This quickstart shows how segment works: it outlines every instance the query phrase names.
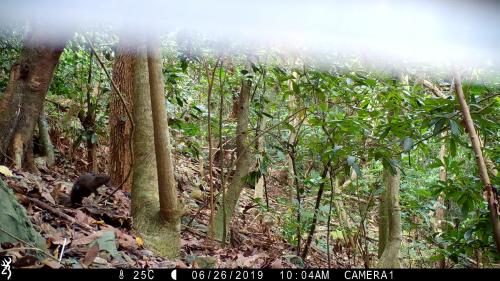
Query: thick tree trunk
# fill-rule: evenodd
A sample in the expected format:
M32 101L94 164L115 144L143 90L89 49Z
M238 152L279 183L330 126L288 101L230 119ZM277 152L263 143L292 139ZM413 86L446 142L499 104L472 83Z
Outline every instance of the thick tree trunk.
M27 149L31 149L31 145L34 129L36 125L40 114L43 110L45 97L47 92L57 64L60 56L63 50L63 44L59 45L47 43L50 38L47 38L48 34L39 32L35 29L26 38L21 56L16 64L12 66L10 77L4 96L0 98L0 152L3 157L8 157L13 163L15 168L19 169L25 166L34 166L33 163L25 163ZM69 33L60 36L64 36L69 37Z
M395 169L397 173L393 174L390 167L384 167L383 177L383 181L386 189L387 195L386 195L388 211L388 241L379 260L378 267L381 268L399 268L400 266L399 258L402 239L401 218L401 211L399 203L400 175L399 169Z
M116 186L122 183L128 175L132 160L132 152L130 148L129 143L131 137L132 129L131 122L127 116L124 106L114 88L112 89L110 101L109 128L110 132L110 153L109 172L112 184ZM133 74L134 64L134 58L131 48L127 44L122 41L118 48L118 54L113 69L113 79L117 86L129 109L132 109L132 102L133 84L134 78ZM130 191L132 186L132 177L129 177L122 187L123 190Z
M498 218L498 200L497 195L493 190L491 182L488 174L488 170L482 153L480 141L476 131L471 117L469 108L464 95L459 74L455 71L454 75L455 85L455 91L462 113L467 131L470 138L472 147L474 152L480 175L480 177L484 185L484 196L487 202L490 213L491 222L493 231L494 239L496 244L497 252L500 253L500 226Z
M247 147L247 141L249 118L249 102L252 82L245 77L243 79L241 91L239 97L239 102L237 116L236 139L236 149L237 153L236 170L234 174L233 179L230 184L225 195L225 200L221 203L225 206L218 209L215 218L215 234L216 238L221 239L223 235L224 229L228 231L229 222L233 215L235 209L241 192L244 185L244 178L248 175L250 164L250 158L249 147ZM224 213L226 218L224 223Z

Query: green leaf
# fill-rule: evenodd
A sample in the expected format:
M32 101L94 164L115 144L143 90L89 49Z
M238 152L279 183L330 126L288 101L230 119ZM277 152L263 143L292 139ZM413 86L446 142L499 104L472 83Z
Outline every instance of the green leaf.
M460 135L461 132L459 126L456 121L450 119L449 121L450 123L450 128L453 135L458 135L456 136Z
M457 147L455 139L453 138L454 137L450 138L450 152L453 157L456 157L457 153Z
M356 158L353 156L348 156L347 159L347 164L353 168L358 176L359 177L363 176L362 175L361 171L359 167L356 162Z
M291 133L295 133L295 129L292 125L288 123L284 123L284 126L289 130L290 130Z
M433 134L433 135L437 135L437 134L441 133L441 132L443 128L445 123L445 119L441 118L442 119L439 119L436 123L434 127Z
M380 136L381 139L385 138L389 133L391 129L391 128L389 125L383 132Z
M184 55L183 54L180 58L181 67L182 71L184 71L185 72L188 66L188 58Z

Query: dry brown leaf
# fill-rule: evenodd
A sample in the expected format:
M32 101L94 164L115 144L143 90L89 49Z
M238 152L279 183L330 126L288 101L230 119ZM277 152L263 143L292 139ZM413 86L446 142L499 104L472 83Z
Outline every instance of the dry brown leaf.
M102 230L91 235L83 237L83 238L73 240L72 245L71 243L72 247L73 247L81 245L86 245L90 243L101 236L102 235L104 231Z
M177 268L186 269L190 267L183 262L184 261L179 260L175 262L177 263L176 264L175 267Z
M99 247L97 243L89 249L86 254L81 263L84 267L88 267L95 259L97 256L99 252Z
M85 213L80 210L77 210L76 213L75 217L76 221L79 221L77 222L88 224L88 220L89 218Z
M56 203L54 199L47 189L45 188L41 188L40 190L40 194L42 198L44 198L46 201L50 202L50 203L55 205Z

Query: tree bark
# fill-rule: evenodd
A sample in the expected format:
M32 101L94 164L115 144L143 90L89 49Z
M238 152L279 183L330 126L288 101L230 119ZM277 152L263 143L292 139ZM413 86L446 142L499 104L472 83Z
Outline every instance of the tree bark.
M400 175L400 171L396 167L396 173L393 174L390 167L384 167L383 180L386 190L388 221L388 239L378 263L377 267L382 268L399 268L400 266L399 258L402 239L401 218L401 211L399 203Z
M469 108L464 95L462 87L461 80L459 73L455 70L454 76L455 86L455 91L462 113L465 124L475 156L476 162L478 166L480 177L484 185L484 196L487 202L490 213L490 217L492 226L494 239L496 244L497 252L500 253L500 226L498 218L498 200L497 195L494 191L489 177L487 167L482 153L480 141L474 126L473 120L472 120Z
M44 155L46 157L46 161L47 167L52 167L55 163L54 148L51 141L49 133L49 129L45 114L43 111L40 115L38 122L38 127L40 138L41 143Z
M170 149L170 145L168 121L165 101L162 68L162 62L160 52L160 42L158 37L150 40L148 48L148 64L150 91L153 119L155 150L157 165L158 183L160 206L160 215L165 221L173 236L170 240L171 243L169 257L178 256L180 252L180 218L182 215L182 206L178 203L177 192L174 175L172 158Z
M109 172L112 184L116 186L122 183L126 178L132 163L132 152L130 148L129 142L132 135L132 126L131 121L127 116L126 110L117 93L113 88L111 93L110 102L109 127L110 133L110 155ZM131 48L126 42L121 41L118 47L117 53L118 53L113 69L113 78L118 88L126 103L128 108L132 108L132 104L134 59ZM129 177L122 187L123 190L130 191L132 186L132 177Z
M178 245L177 243L178 231L166 225L164 220L160 215L160 203L158 189L158 181L157 164L155 153L154 132L150 94L148 62L147 64L146 48L140 47L134 60L134 77L132 101L133 109L133 116L135 127L133 134L133 152L135 161L132 172L133 183L132 192L132 215L135 228L139 231L144 239L146 245L163 256L174 258L178 255Z
M442 206L445 206L445 199L441 193L438 198L438 204L437 209L435 213L436 225L438 229L442 232L445 230L446 226L445 218L446 216L446 209ZM446 152L446 146L444 142L440 146L439 159L443 163L440 167L439 172L439 180L446 183L447 177L446 167L444 165L444 159ZM438 260L436 264L438 268L446 268L446 262L445 258L441 258L443 259Z
M324 190L325 183L327 180L326 176L330 167L331 162L329 161L324 167L321 177L322 178L322 182L320 184L315 204L315 207L312 221L308 236L304 245L304 248L301 256L303 260L307 257L308 251L313 238L316 226L319 210L322 197Z
M64 48L64 44L50 43L50 35L36 28L27 36L18 62L12 66L9 81L4 95L0 100L0 152L3 158L9 158L13 163L15 168L19 169L25 166L34 166L33 163L26 163L26 153L31 147L34 130L41 112L43 112L45 98L60 56ZM58 38L69 38L69 32L59 36Z
M215 221L215 235L217 239L222 239L224 229L228 230L229 222L231 219L243 187L245 178L248 174L250 165L249 148L247 147L249 116L249 103L252 81L246 77L244 77L242 83L241 91L239 96L239 100L237 116L236 139L236 149L237 153L236 170L232 180L225 194L225 200L221 203L225 206L217 210ZM226 220L223 220L224 212Z

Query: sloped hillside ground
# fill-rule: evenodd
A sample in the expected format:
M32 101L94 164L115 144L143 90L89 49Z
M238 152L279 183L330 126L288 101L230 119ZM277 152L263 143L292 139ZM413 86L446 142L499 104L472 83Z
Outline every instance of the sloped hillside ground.
M207 191L199 193L206 181L200 177L199 164L191 162L189 158L176 154L176 176L180 193L187 204L187 212L183 218L181 258L173 261L166 260L144 247L142 238L132 227L132 220L130 214L130 194L119 191L104 203L100 202L112 188L101 187L98 199L93 195L84 200L83 207L73 208L58 204L60 198L69 193L73 183L83 172L77 171L78 163L69 163L59 158L55 167L48 169L43 165L43 160L38 161L40 173L36 174L13 170L10 176L0 173L0 177L15 193L18 200L26 209L31 222L46 240L48 252L41 261L34 258L35 251L23 241L15 243L2 243L0 254L13 256L15 267L84 268L169 268L173 267L188 268L213 267L218 268L272 268L327 267L326 254L313 247L306 262L295 256L293 248L282 238L281 229L274 218L266 219L252 199L253 190L245 188L240 199L240 213L233 221L228 241L225 247L207 238L207 224L210 214L206 203ZM346 258L339 254L332 253L331 259L332 267L347 267ZM273 200L282 189L275 183L269 185L270 203L273 207L277 203Z

